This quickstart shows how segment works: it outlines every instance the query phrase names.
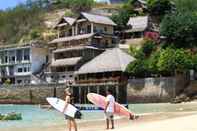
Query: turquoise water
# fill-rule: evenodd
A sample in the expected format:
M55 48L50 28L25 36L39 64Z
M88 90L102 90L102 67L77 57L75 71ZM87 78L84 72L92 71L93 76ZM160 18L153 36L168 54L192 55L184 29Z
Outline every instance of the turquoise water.
M52 110L42 109L35 105L0 105L0 113L4 114L7 113L13 112L22 113L23 120L19 121L0 121L0 128L17 127L44 127L44 126L65 124L64 115L63 117L62 113L55 111L57 110ZM179 104L173 105L175 104L168 104L165 103L161 104L133 104L129 105L129 109L134 112L140 114L148 113L163 112L169 112L188 111L197 111L197 103ZM90 120L103 119L104 117L103 111L82 111L83 117L82 121Z
M0 128L15 127L17 127L42 126L56 125L63 124L65 123L64 116L59 112L55 110L51 110L39 108L39 106L31 105L0 105L0 113L4 114L12 112L21 113L22 113L22 116L23 120L19 121L0 121ZM88 120L103 119L104 117L103 112L101 111L82 111L83 116L82 120Z

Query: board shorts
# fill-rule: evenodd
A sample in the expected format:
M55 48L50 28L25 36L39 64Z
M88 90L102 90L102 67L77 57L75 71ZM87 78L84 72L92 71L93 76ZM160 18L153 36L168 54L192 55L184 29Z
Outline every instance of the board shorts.
M68 120L74 120L74 118L67 115L65 115L65 119Z
M113 120L113 118L114 116L112 112L106 112L105 115L106 119Z

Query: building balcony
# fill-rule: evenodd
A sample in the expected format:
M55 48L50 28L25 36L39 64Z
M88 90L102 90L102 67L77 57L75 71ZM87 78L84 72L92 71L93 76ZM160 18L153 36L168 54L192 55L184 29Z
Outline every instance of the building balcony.
M31 72L22 72L18 73L20 72L15 72L14 75L17 76L27 76L31 75Z
M92 84L90 85L95 84L104 84L108 83L109 85L109 83L113 84L117 84L120 83L120 77L109 77L111 78L106 78L96 79L92 79L80 80L76 80L76 84L83 84L81 85L86 84L87 85L88 84Z
M0 66L8 66L12 65L25 64L30 64L32 62L29 60L24 60L22 61L9 62L5 63L0 63Z
M46 80L48 83L65 83L70 84L74 83L74 72L73 71L69 71L67 72L45 72Z

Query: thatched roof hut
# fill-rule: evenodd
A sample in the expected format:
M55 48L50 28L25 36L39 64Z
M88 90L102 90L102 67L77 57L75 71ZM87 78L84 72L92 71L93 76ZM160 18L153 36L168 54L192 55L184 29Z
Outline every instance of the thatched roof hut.
M126 69L127 65L131 62L135 60L135 58L126 53L120 49L118 48L112 48L114 49L109 49L104 52L89 62L85 64L76 72L74 73L79 74L91 74L95 73L110 72L114 72L119 71L124 72Z

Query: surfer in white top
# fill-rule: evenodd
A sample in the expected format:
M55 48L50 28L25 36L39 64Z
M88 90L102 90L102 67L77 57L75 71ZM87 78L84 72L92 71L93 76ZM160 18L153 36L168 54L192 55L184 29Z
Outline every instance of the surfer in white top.
M113 95L112 96L112 92L109 88L106 93L107 93L106 101L106 105L104 110L106 118L106 125L107 125L106 129L109 129L109 123L111 120L111 129L114 129L114 114L113 116L115 109L115 99Z
M65 115L65 119L67 119L68 123L67 122L69 131L71 131L73 126L74 130L75 131L77 131L77 125L75 119L67 115ZM65 90L65 106L63 110L64 113L66 109L69 103L70 105L71 101L71 96L70 89L68 88L66 89Z

